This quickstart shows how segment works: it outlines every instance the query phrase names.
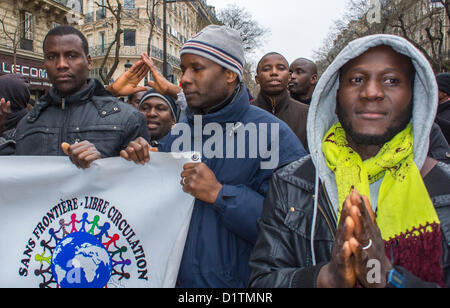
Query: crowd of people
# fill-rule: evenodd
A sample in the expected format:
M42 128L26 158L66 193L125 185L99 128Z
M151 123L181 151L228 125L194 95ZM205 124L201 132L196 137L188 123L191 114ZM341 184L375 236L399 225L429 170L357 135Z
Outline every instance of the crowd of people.
M87 41L83 34L73 27L59 26L49 31L43 42L44 62L52 87L46 95L32 103L26 79L16 75L0 76L0 155L29 155L68 156L77 167L86 169L97 159L117 156L141 164L149 163L152 151L171 152L177 149L177 136L171 133L179 124L187 125L190 129L188 152L198 150L195 145L210 143L209 136L195 134L214 122L224 129L215 132L224 143L214 145L227 151L212 157L202 157L202 162L185 164L180 176L180 185L185 192L196 198L176 286L189 288L298 287L450 287L450 129L450 73L436 75L424 56L404 38L388 35L373 35L353 41L337 57L319 79L315 62L300 57L291 64L280 53L272 52L262 57L257 66L255 79L261 90L254 101L242 80L245 60L242 40L238 32L223 26L209 26L185 43L180 53L182 75L179 87L165 79L146 54L106 89L98 80L87 78L92 65ZM251 136L241 139L241 129L256 133L255 143L250 142ZM277 158L273 167L261 167L270 159L267 152ZM150 71L154 79L144 86L139 84ZM264 142L267 151L253 151ZM234 155L240 148L242 141L245 146L241 155ZM120 102L120 97L127 97L127 103Z

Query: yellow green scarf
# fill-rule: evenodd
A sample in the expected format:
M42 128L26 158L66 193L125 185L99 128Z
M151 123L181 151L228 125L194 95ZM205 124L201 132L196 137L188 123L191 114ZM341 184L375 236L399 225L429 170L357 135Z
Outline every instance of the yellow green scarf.
M348 144L345 131L339 122L328 131L323 140L322 147L328 167L334 172L337 185L340 213L344 202L346 198L354 188L370 199L369 185L383 178L379 192L377 210L376 221L384 240L388 241L403 234L407 234L424 226L429 226L433 224L439 224L439 220L419 171L413 160L413 133L411 124L404 130L395 136L392 140L385 144L376 156L364 161Z

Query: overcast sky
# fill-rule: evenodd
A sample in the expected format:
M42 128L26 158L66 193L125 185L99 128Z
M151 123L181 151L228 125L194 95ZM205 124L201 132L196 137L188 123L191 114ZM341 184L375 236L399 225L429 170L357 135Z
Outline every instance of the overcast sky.
M344 13L345 7L347 0L207 0L207 4L215 6L218 9L226 8L230 4L234 3L245 8L252 14L253 18L266 28L270 29L270 33L266 36L264 45L257 53L256 51L254 58L258 59L267 52L275 51L284 55L290 63L297 58L302 57L313 58L313 50L318 49L329 31L333 21L340 18Z

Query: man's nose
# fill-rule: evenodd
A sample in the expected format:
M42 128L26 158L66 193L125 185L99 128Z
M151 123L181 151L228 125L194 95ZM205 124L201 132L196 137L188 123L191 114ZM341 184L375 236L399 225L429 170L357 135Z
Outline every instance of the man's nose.
M61 56L57 58L57 68L59 69L66 68L68 67L68 63L65 57L63 56Z
M361 98L370 101L379 101L384 99L385 95L384 96L384 91L382 85L376 80L368 80L365 85L364 89L361 93Z
M270 71L270 75L273 76L278 76L279 74L279 73L278 69L274 68Z
M191 84L192 82L192 74L191 74L189 69L183 73L181 77L180 82L183 88L186 84Z
M158 116L158 112L157 114L156 108L150 108L149 113L148 111L148 116L152 118L156 117Z

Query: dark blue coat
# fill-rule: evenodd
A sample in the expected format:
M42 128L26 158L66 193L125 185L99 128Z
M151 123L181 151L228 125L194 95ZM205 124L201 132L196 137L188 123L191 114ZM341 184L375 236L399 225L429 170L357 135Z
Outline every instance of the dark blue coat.
M224 157L227 148L225 143L234 144L234 154L225 158L208 158L203 155L202 160L215 174L218 180L223 186L215 203L209 204L196 199L177 282L177 287L198 288L227 288L246 287L249 279L249 257L257 238L257 221L261 214L266 193L274 169L261 169L261 162L265 161L257 150L257 155L250 156L256 145L259 149L259 138L264 137L268 131L267 141L274 152L279 144L279 158L277 166L281 166L303 157L306 152L296 136L286 124L262 109L250 105L248 93L243 85L230 103L216 112L202 116L202 128L211 123L218 123L222 126ZM243 124L240 128L253 126L258 128L258 140L248 149L250 140L238 142L238 132L239 122ZM161 143L160 151L166 152L173 151L172 144L179 136L168 135ZM194 115L188 109L187 120L191 132L191 150L194 150ZM279 124L279 137L272 145L270 133L273 124ZM245 158L237 158L237 149L245 143ZM209 145L208 140L212 136L203 134L202 145Z

